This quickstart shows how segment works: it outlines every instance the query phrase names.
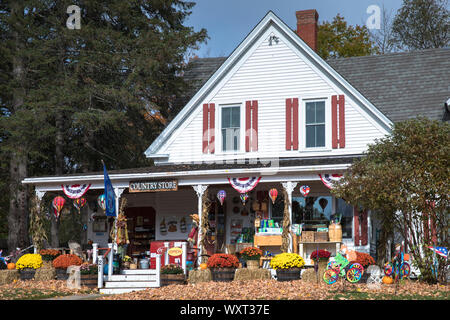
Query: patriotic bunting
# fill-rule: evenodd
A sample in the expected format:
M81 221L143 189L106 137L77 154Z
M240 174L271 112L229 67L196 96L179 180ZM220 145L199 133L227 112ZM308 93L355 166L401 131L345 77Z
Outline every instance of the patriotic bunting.
M325 186L329 188L329 189L333 189L333 185L334 183L339 181L343 176L342 174L319 174L320 179L321 179Z
M228 178L229 181L232 187L240 193L244 193L249 192L255 188L259 182L261 178L262 177L246 177L244 178Z
M61 185L64 193L68 198L73 199L77 199L81 197L87 192L91 185L92 184L75 184L71 185Z

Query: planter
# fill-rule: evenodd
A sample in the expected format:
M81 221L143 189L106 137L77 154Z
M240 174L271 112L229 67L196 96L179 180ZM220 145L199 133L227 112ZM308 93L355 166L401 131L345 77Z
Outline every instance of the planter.
M21 269L19 272L20 280L25 280L23 281L29 280L33 280L36 272L36 269L28 268L24 268L26 269Z
M69 274L68 274L66 269L64 269L56 268L56 279L59 280L67 280L69 276Z
M81 286L85 286L89 288L93 289L97 288L98 284L98 274L81 274L80 277L80 284Z
M249 269L253 269L251 270L258 269L259 269L259 260L247 260L246 262L248 270Z
M161 274L160 277L161 282L160 283L161 286L165 286L173 284L184 284L185 282L185 275L183 274Z
M299 280L301 277L301 268L290 268L288 269L276 269L277 281L288 281Z
M212 279L213 281L224 282L233 281L236 268L211 268Z

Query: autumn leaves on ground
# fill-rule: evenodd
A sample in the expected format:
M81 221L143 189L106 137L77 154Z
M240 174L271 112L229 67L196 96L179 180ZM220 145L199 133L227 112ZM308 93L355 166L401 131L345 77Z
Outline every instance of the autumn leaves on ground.
M428 285L417 281L407 280L397 286L381 284L379 289L369 289L366 284L361 284L337 283L330 286L323 283L311 283L300 280L287 282L280 282L273 280L248 280L246 281L218 282L210 282L182 285L172 285L159 288L155 288L123 294L106 295L96 299L105 300L333 300L337 299L342 300L354 299L361 300L373 299L378 300L395 299L418 300L426 299L439 300L450 300L449 286L435 285ZM20 281L0 286L0 300L7 300L47 299L72 295L98 294L97 290L90 290L83 287L77 290L67 288L66 281L58 280L50 281Z

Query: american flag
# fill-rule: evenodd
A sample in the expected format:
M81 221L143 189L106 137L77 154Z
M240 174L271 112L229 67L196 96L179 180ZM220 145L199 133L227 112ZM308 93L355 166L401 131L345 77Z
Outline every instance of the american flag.
M434 251L441 256L447 259L448 255L448 249L445 247L438 247L428 246L428 248Z

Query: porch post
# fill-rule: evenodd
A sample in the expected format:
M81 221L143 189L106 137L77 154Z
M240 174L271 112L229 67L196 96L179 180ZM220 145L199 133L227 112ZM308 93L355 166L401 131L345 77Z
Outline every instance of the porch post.
M292 193L296 186L297 186L297 182L288 181L282 183L283 188L285 189L288 195L288 202L290 227L289 234L290 245L288 249L288 252L294 252L293 247L293 240L291 232L292 222Z
M198 257L197 255L198 266L201 262L202 248L201 242L202 236L202 227L201 229L202 223L202 197L208 186L199 184L200 185L194 185L193 187L198 197L198 214L199 218L198 235Z
M119 211L120 199L121 195L125 189L126 188L120 188L116 187L114 188L115 196L115 201L116 213L115 217L114 224L116 226L118 217ZM115 229L113 242L113 246L112 250L118 251L117 242L117 226Z
M40 208L42 199L46 192L41 190L35 189L35 193L38 199L38 200L36 204L37 206L37 211L39 215L40 213ZM33 253L36 254L38 253L35 245L33 242Z

